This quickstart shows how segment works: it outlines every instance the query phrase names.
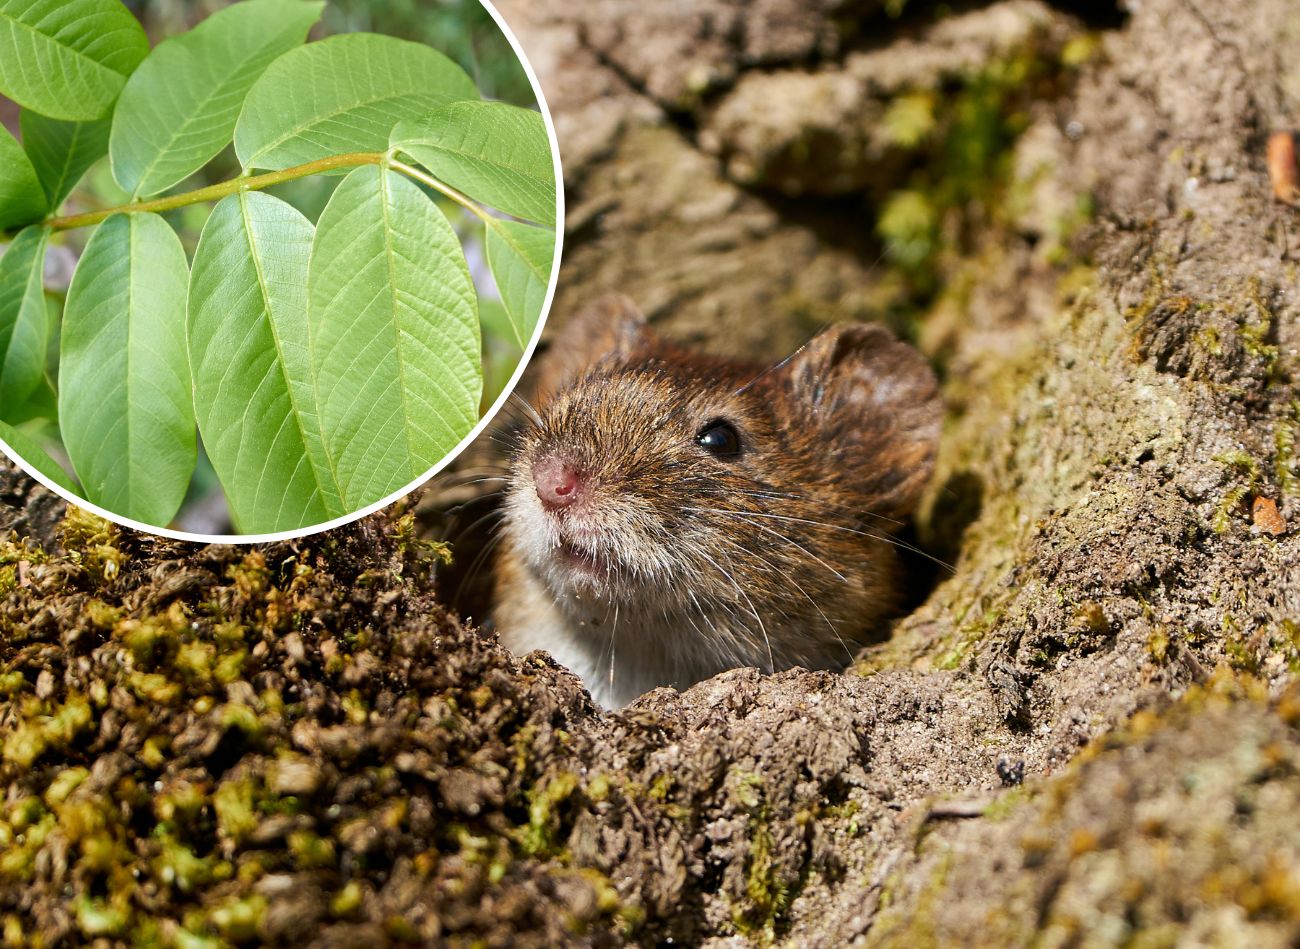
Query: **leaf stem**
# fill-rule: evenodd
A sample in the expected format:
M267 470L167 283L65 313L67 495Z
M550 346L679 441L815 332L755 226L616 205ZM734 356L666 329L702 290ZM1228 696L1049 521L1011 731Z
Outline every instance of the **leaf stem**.
M47 219L42 225L54 232L98 224L115 213L160 212L195 204L213 201L244 191L256 191L284 182L336 169L372 164L389 167L443 194L486 222L495 220L484 208L455 189L441 182L417 168L395 159L391 153L363 152L330 156L285 169L254 176L243 176L192 191L146 201L139 201L95 211ZM0 232L0 239L9 239L12 235Z
M496 220L484 208L455 189L439 181L421 170L409 165L394 158L389 158L387 165L391 168L404 174L413 179L418 181L439 192L457 203L486 222Z
M259 190L284 182L335 169L371 164L384 164L385 153L353 153L331 156L289 168L254 176L243 176L193 191L142 202L136 202L86 213L53 218L46 221L44 225L54 231L77 228L97 224L118 212L160 212L194 204L217 200L242 191Z

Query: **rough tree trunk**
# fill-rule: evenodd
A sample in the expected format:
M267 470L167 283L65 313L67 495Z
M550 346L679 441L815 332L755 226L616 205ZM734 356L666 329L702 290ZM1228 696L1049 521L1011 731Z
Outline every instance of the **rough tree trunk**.
M1291 942L1300 930L1300 822L1294 702L1269 704L1300 668L1300 541L1251 514L1256 497L1274 502L1290 522L1299 517L1295 473L1298 215L1273 200L1263 160L1266 135L1300 116L1300 11L1287 2L1143 2L1118 23L1093 6L1091 24L1035 1L990 4L934 25L910 5L900 28L863 3L756 3L593 4L571 17L562 2L517 0L504 6L548 90L566 163L570 235L556 316L601 289L629 292L680 335L772 357L804 338L813 320L878 316L891 308L889 265L875 265L874 220L888 193L947 163L888 135L898 101L937 92L936 121L946 122L943 101L969 95L974 75L1015 76L996 88L1018 114L999 184L965 192L992 209L965 217L966 233L942 238L934 297L902 323L943 369L951 418L921 534L958 566L851 678L726 676L685 698L662 696L647 703L667 733L640 743L626 728L600 741L693 815L677 851L667 823L588 843L602 866L645 865L641 898L673 907L681 935L720 934L735 920L803 943L1024 941L1037 931L1122 942L1138 929L1158 942L1220 939L1250 919L1259 941ZM1029 776L1029 791L999 791L998 761ZM864 15L869 25L852 35L836 22ZM693 915L663 891L681 885ZM651 872L656 860L685 874Z
M51 555L12 545L3 552L6 805L0 835L0 912L52 942L89 934L213 932L230 941L483 940L486 944L784 942L794 945L1059 944L1294 944L1300 937L1300 546L1296 461L1299 213L1273 201L1263 159L1266 136L1300 114L1300 16L1291 0L1133 2L1131 11L1004 0L934 20L928 4L840 0L677 0L655 3L502 0L501 7L536 67L556 117L569 189L565 261L554 319L606 289L630 294L675 336L750 356L779 356L828 319L886 319L937 362L950 409L938 475L918 520L919 542L956 568L916 595L920 606L846 675L733 671L680 695L661 689L621 715L597 715L567 674L535 658L516 662L433 605L425 563L396 515L257 555L138 541L76 517ZM7 481L4 497L26 507L4 524L49 540L49 504ZM69 881L94 890L88 907L65 907ZM143 896L119 896L123 879L148 880Z

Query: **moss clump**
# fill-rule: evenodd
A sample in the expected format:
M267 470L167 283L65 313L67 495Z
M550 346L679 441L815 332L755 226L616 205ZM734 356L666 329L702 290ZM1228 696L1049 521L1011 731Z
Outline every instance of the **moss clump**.
M8 710L0 726L0 779L7 788L0 818L0 916L13 939L52 945L104 940L139 945L207 946L349 940L342 927L373 927L419 943L449 939L507 944L520 932L551 945L570 941L575 932L610 933L626 929L629 912L592 878L557 896L551 879L566 834L565 800L578 790L578 778L546 775L537 762L555 760L568 707L579 708L573 685L516 676L509 658L448 617L432 597L429 547L411 541L410 527L378 517L330 535L257 549L194 547L124 533L82 512L69 512L64 554L5 548L38 581L10 589L0 647L0 685ZM502 900L522 908L511 917L493 913Z
M1213 460L1225 466L1224 478L1231 483L1220 501L1212 518L1211 526L1215 533L1223 534L1230 529L1233 516L1238 513L1244 501L1258 486L1260 479L1260 464L1246 452L1235 451L1216 456Z
M783 920L798 890L777 862L771 826L771 816L762 781L759 775L734 771L731 783L732 796L744 809L747 817L746 850L743 867L743 891L732 911L732 921L738 933L765 944L770 944L775 940Z
M89 576L102 583L111 583L119 576L129 556L123 548L121 531L112 522L79 508L69 507L61 532L61 540L68 559L83 568Z
M901 93L891 101L882 120L889 139L901 148L914 153L914 170L906 184L882 198L875 230L884 244L887 258L905 275L914 304L930 300L940 286L945 258L970 251L965 239L976 228L1003 222L1014 145L1030 121L1024 105L1045 89L1066 79L1059 59L1043 53L1032 46L990 63L975 73L954 78L955 89L939 97L927 90ZM1078 220L1062 227L1071 231L1091 218L1091 201L1085 195L1077 206Z
M1300 401L1292 401L1288 412L1274 424L1274 468L1280 493L1284 499L1297 495L1300 484L1297 477L1296 450L1297 431L1300 431Z
M528 822L520 834L519 843L524 853L533 856L552 854L556 851L556 831L559 825L557 810L574 792L579 786L578 775L570 773L564 773L528 790Z

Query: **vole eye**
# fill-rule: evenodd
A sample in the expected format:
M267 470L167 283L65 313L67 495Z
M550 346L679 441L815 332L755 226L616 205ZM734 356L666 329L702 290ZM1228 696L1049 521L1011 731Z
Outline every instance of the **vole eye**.
M722 419L715 419L703 427L696 435L696 443L718 458L730 459L739 455L741 450L740 438L735 428L728 422Z

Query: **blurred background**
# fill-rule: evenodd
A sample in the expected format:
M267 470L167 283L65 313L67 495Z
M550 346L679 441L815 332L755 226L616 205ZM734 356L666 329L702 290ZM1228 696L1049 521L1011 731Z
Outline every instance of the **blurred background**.
M471 76L485 99L496 99L527 108L538 108L533 89L507 38L479 0L327 0L323 15L309 35L309 41L345 32L374 32L424 43L449 56ZM478 291L483 334L484 380L483 411L495 401L513 373L523 353L514 341L483 253L483 224L471 214L433 191L428 191L459 233ZM202 534L233 532L221 487L200 443L199 460L187 497L172 528ZM234 0L123 0L145 28L153 45L190 28ZM63 231L52 240L46 262L46 290L50 308L59 313L78 258L94 228ZM91 168L58 212L67 215L126 204L130 197L114 182L107 157ZM315 223L343 175L319 175L289 182L267 191L292 204ZM48 389L32 400L31 416L18 427L41 441L55 459L71 470L59 441L55 409L55 377ZM163 195L189 191L238 176L240 167L232 146L198 172ZM200 204L164 213L191 257L213 205ZM0 120L15 138L20 138L18 105L0 96ZM58 336L51 340L51 377L55 370Z

